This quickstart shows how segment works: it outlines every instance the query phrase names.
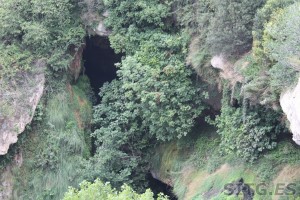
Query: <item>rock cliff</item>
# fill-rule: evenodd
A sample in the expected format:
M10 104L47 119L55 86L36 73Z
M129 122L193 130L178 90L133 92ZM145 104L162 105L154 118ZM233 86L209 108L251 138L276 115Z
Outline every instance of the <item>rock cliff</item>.
M0 80L0 147L0 155L5 155L9 149L10 145L16 143L18 139L18 135L24 131L27 124L31 122L33 118L35 110L44 90L45 77L44 72L45 63L42 61L37 61L33 66L31 72L26 72L18 73L14 79L8 80Z
M243 81L243 77L235 70L234 63L233 63L228 60L222 55L217 55L212 58L211 63L212 67L216 68L221 70L220 75L223 78L230 81L232 85L234 85L238 82L242 82Z
M287 116L288 121L289 119L290 125L290 129L293 134L293 139L299 146L300 144L300 78L298 84L296 87L285 92L281 94L280 102L282 109Z

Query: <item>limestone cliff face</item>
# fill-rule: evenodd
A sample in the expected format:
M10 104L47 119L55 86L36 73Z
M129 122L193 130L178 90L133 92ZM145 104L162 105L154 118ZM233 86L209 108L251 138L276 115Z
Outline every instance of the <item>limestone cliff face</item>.
M31 122L33 118L35 110L44 90L45 77L44 72L45 63L42 61L37 61L33 66L32 72L21 73L17 74L15 78L11 80L0 80L0 147L0 155L5 155L9 149L10 145L16 143L18 139L18 135L23 132L27 124Z
M281 94L280 102L282 109L287 116L288 121L289 119L290 125L290 129L293 134L293 139L299 146L300 144L300 78L298 84L296 87L285 92Z

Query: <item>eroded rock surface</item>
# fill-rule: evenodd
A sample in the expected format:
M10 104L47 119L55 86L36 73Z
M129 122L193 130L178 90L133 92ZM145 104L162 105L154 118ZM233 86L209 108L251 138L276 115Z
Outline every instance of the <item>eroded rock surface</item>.
M243 78L235 69L235 64L226 59L223 55L217 55L213 57L211 61L211 64L213 67L221 70L220 76L225 79L230 81L231 83L231 85L235 85L235 83L244 81L243 80Z
M100 21L96 29L94 30L97 35L102 36L109 36L111 32L105 27L103 19L102 21Z
M23 132L27 124L31 122L33 118L35 110L44 90L45 76L44 74L45 62L41 61L37 61L33 66L32 72L21 73L17 74L16 77L10 80L0 80L0 155L5 155L8 150L10 145L16 143L18 139L18 135Z
M280 104L290 123L290 129L293 134L293 139L299 146L300 144L300 78L296 87L287 91L282 94L280 100Z
M106 11L101 14L98 13L98 10L95 10L95 2L93 1L84 1L86 5L86 9L85 12L83 12L81 17L85 25L87 30L90 35L96 35L94 34L101 36L106 37L110 35L111 31L110 31L105 27L104 23L105 17L106 19L109 15L109 13L110 12Z
M79 48L75 49L74 48L72 53L73 57L73 60L71 61L70 68L70 72L74 79L76 81L79 77L81 70L81 68L83 52L86 46L85 44L82 44Z

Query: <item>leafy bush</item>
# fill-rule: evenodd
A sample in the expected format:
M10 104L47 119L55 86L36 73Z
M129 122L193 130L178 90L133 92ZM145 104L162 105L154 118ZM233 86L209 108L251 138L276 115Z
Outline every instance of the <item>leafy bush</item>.
M176 54L176 49L180 50L180 38L174 37L166 37L162 40L158 41L153 40L142 47L142 51L136 53L134 57L128 57L123 61L118 74L123 81L122 87L126 90L125 95L135 95L135 99L141 107L141 117L150 134L155 136L158 140L172 140L175 136L179 138L186 135L192 128L194 119L204 110L200 100L204 98L204 94L197 90L190 79L191 71L185 67L184 63L182 63L180 54ZM163 51L158 48L162 48L170 50ZM135 69L143 69L141 72Z
M264 34L263 46L267 56L271 61L276 62L270 71L271 78L275 83L273 87L281 89L285 87L289 87L291 84L296 82L298 78L298 72L300 72L300 68L299 59L300 52L298 36L300 24L299 22L300 16L299 11L300 5L299 3L295 3L290 6L284 9L274 13L270 21L266 24Z
M12 78L16 73L21 72L25 72L30 70L33 63L33 58L30 52L26 50L21 50L23 49L16 45L7 45L0 44L0 50L1 48L0 57L0 79L4 79L2 78L8 79Z
M228 105L228 99L225 94L220 115L216 117L214 124L215 124L218 129L218 132L221 136L221 148L223 153L228 154L232 153L237 155L245 160L252 162L258 158L260 154L267 150L271 150L275 148L277 143L276 142L277 135L283 131L283 125L279 124L279 120L280 114L273 111L260 106L252 107L248 108L246 112L241 109L243 108L234 108Z
M150 26L157 27L161 27L164 25L162 20L168 16L168 12L170 8L166 2L162 2L158 0L151 1L142 0L138 1L128 0L122 1L122 2L114 0L105 0L104 3L106 7L110 10L110 15L106 23L115 33L120 31L123 33L132 25L138 27L136 28L144 29Z
M169 16L170 7L167 2L163 1L155 0L151 1L143 0L136 1L132 0L119 1L111 0L105 0L104 3L110 13L109 17L105 20L105 24L112 30L112 34L110 35L110 39L111 45L117 53L122 52L128 54L126 55L133 54L137 51L141 42L146 41L150 39L152 35L156 35L158 33L163 33L163 28L168 27L163 21Z
M17 50L14 53L15 57L23 57L28 51L32 59L45 58L51 60L47 63L55 70L67 69L71 58L71 56L67 56L69 48L73 45L78 47L86 33L80 24L79 17L77 14L78 6L71 0L64 0L58 1L54 0L40 1L31 1L9 0L7 1L0 1L0 30L0 40L4 48L18 47L23 50L26 49L24 53ZM7 57L3 57L0 61L1 65L6 65L10 62ZM14 75L15 64L11 64L10 68L12 69L10 73ZM20 63L22 68L27 68L28 63L24 64Z
M253 36L254 40L253 45L254 54L258 56L259 57L263 58L263 54L262 43L264 31L265 24L267 24L270 20L273 14L274 13L275 13L279 10L284 8L290 5L296 1L293 0L267 0L264 6L258 10L256 15L255 18L253 28Z
M252 99L259 99L260 103L265 104L273 104L278 102L281 93L296 83L298 79L300 67L298 56L299 54L299 42L297 38L299 18L299 4L292 1L269 0L263 8L258 11L257 20L254 30L254 38L253 55L251 59L251 63L245 71L246 82L244 87L248 97ZM255 74L251 74L248 72L255 72Z
M132 188L125 184L122 186L121 191L117 191L117 190L112 188L110 184L111 183L103 183L98 179L93 183L92 183L85 181L80 184L80 190L73 188L69 188L69 190L65 195L63 199L64 200L87 200L85 199L94 200L98 200L102 199L109 200L155 200L154 195L149 188L144 193L140 194L136 193ZM167 196L160 194L157 199L158 200L168 200Z

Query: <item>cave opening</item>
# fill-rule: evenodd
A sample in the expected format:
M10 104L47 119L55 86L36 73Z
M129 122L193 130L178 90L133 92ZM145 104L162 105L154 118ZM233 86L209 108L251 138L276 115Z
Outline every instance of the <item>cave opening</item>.
M91 36L86 38L86 45L85 49L83 53L84 73L89 77L91 86L95 95L96 99L96 104L100 103L99 91L105 82L110 82L117 78L116 71L115 63L120 63L122 55L116 54L110 46L109 38L105 37L95 36Z
M115 63L120 63L122 55L116 54L110 45L109 39L106 37L95 36L86 37L86 45L82 55L84 68L83 69L83 74L87 75L90 81L90 84L94 94L93 95L94 97L93 104L97 105L102 101L99 95L100 89L105 82L110 82L117 78L116 71L117 73L117 68L115 67ZM93 136L92 140L91 155L94 155L96 151L95 140Z
M146 177L148 181L149 185L149 187L153 192L154 193L156 198L159 193L162 193L168 196L170 200L177 200L178 198L176 196L173 192L173 187L153 177L151 173L149 172Z

